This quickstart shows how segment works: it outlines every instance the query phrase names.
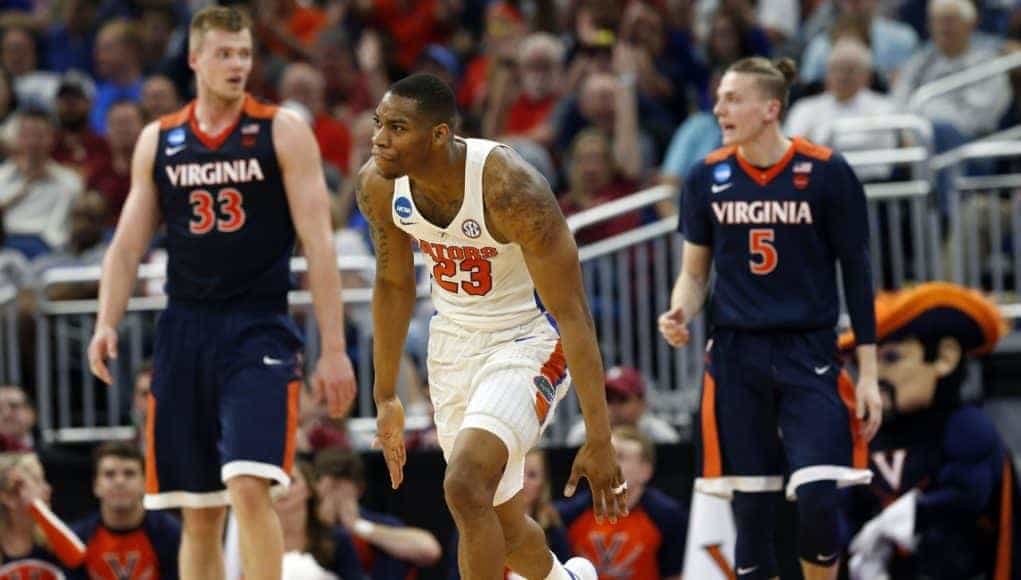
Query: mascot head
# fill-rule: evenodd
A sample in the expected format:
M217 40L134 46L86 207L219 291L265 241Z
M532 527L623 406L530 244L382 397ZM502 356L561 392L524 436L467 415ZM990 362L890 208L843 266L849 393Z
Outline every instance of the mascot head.
M878 374L886 414L892 416L908 414L931 408L953 408L961 403L961 387L966 374L966 357L988 354L1006 333L1007 327L996 305L975 291L951 283L933 282L893 293L882 293L876 298ZM849 352L855 345L853 333L844 333L839 340L840 351Z

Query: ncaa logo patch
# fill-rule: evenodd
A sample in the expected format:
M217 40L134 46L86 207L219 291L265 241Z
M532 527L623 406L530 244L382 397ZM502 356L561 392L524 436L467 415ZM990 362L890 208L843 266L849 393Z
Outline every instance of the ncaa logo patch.
M467 219L462 224L462 231L464 235L470 238L475 239L481 236L481 226L475 219Z
M400 218L409 218L412 214L412 210L411 201L405 197L397 197L394 202L395 211Z
M181 126L170 131L167 135L167 144L171 146L175 146L180 145L184 143L186 138L185 129Z
M715 182L720 183L727 181L731 178L732 172L730 165L727 163L720 163L715 166L713 170L713 175Z

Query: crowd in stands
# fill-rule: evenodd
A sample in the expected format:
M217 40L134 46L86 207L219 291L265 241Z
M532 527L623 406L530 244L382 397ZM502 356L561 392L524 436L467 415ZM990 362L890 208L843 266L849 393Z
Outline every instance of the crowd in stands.
M656 184L680 185L693 166L722 142L712 110L718 80L726 67L744 56L794 56L801 73L784 129L843 151L894 146L904 137L895 133L867 136L833 130L841 119L900 112L921 115L934 124L937 150L945 150L1017 123L1021 116L1021 74L1005 74L917 105L911 97L919 87L1021 47L1021 10L1006 0L461 0L231 0L249 9L256 23L255 65L247 87L255 97L296 110L311 125L322 152L340 257L373 255L365 224L354 202L354 175L369 156L374 107L391 83L411 72L430 72L448 81L459 99L460 134L500 140L512 146L548 179L565 214L574 214ZM91 567L90 550L110 547L89 540L101 531L140 526L112 521L107 495L130 499L120 516L139 519L145 463L141 455L118 446L100 448L95 465L95 490L101 513L75 529L85 555L56 554L33 535L34 502L47 496L45 476L35 458L31 316L46 271L59 266L98 266L127 195L133 146L144 125L178 110L195 94L187 53L188 16L209 0L10 0L0 4L0 282L21 288L24 386L0 386L0 578L11 561L29 554L61 569ZM366 482L356 454L370 447L372 435L326 416L313 399L303 396L297 448L312 461L294 466L294 484L279 505L293 577L404 578L412 568L451 560L430 533L358 507ZM675 443L685 435L648 410L649 381L633 368L608 370L606 385L618 454L630 487L631 523L656 550L644 554L642 578L671 578L680 573L685 509L651 487L655 443ZM526 490L532 510L562 560L568 552L603 558L607 547L591 545L581 527L595 525L587 498L554 505L542 452L534 452L526 465ZM422 348L415 348L415 321L401 373L409 416L430 414ZM580 244L596 242L676 211L676 204L660 204L655 211L626 214L576 232ZM151 367L135 372L132 414L141 446ZM95 284L49 285L48 298L94 298ZM176 528L163 521L147 524L160 539L148 538L155 560ZM408 434L411 449L436 449L435 431L428 426ZM894 169L880 164L859 175L865 182L889 179ZM367 287L372 275L346 271L345 287ZM158 235L148 262L165 260ZM371 325L364 313L350 312L351 324ZM138 293L160 293L159 282L139 286ZM578 424L567 439L576 445L585 435Z

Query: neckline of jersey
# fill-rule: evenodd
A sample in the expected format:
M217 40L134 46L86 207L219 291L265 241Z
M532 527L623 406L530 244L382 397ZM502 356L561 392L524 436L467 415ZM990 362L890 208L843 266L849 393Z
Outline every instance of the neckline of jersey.
M418 208L414 198L410 176L406 176L408 187L408 196L414 210L422 219L422 222L443 233L449 233L450 228L455 224L466 210L467 205L467 195L462 190L462 197L460 206L457 212L446 227L442 227L430 221ZM464 175L465 185L464 189L468 190L469 172L470 168L469 147L468 141L459 137L454 138L464 141L465 147L465 160Z
M765 186L781 173L790 162L799 148L800 141L800 137L792 137L790 145L782 158L775 164L767 168L759 168L754 166L741 155L739 148L735 148L735 156L742 171L760 186Z
M241 109L232 123L215 135L210 135L206 133L200 128L195 112L197 99L191 102L188 113L189 124L193 133L208 149L215 150L219 148L239 124L249 106L250 95L246 93L244 99Z

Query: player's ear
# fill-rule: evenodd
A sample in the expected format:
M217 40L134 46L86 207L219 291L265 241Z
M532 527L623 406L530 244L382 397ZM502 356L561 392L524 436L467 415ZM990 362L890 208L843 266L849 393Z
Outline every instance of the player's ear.
M955 370L960 363L963 352L960 344L955 338L945 337L939 341L937 356L935 363L937 372L940 378L947 376Z
M767 109L768 119L770 122L775 121L779 121L781 113L782 105L781 100L773 98L768 100Z
M449 139L451 133L450 126L446 123L441 123L433 126L433 141L435 145L441 145Z

